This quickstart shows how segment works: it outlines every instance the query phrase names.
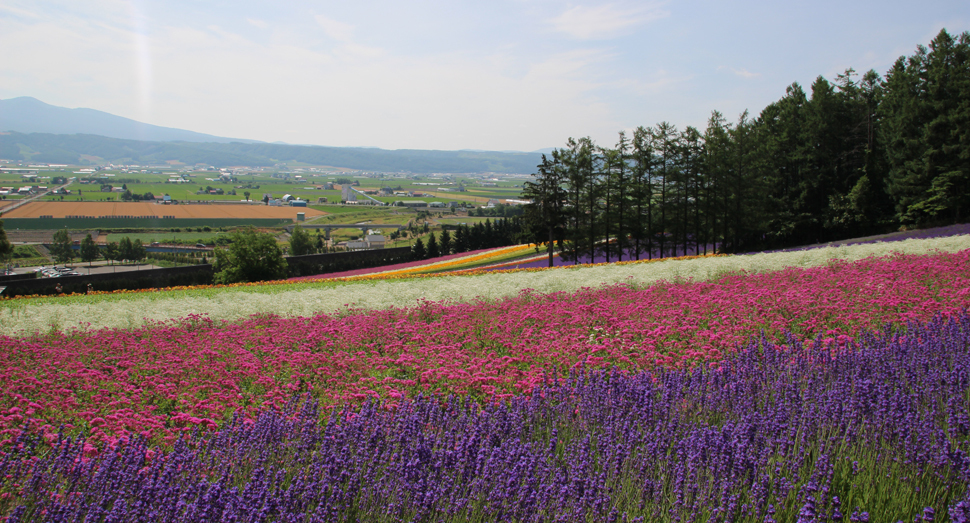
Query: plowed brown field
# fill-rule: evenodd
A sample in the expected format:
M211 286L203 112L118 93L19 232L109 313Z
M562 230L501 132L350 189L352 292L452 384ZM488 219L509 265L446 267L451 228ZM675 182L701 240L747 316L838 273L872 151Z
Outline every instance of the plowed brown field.
M229 204L190 204L170 205L142 202L31 202L3 215L8 218L38 218L42 216L51 216L55 218L62 218L78 216L91 217L159 217L170 216L176 218L240 218L295 219L298 212L304 212L307 219L327 214L307 207L275 207L263 205Z

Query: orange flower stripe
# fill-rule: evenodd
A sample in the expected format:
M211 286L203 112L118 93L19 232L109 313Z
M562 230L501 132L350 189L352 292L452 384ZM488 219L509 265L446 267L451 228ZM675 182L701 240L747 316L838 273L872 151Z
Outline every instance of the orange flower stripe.
M509 274L519 272L538 272L550 270L566 270L611 265L643 264L664 261L680 261L712 257L731 256L726 254L714 254L659 258L648 260L631 260L620 262L568 265L564 266L518 269L495 269L504 265L513 265L520 262L512 262L496 266L490 266L488 271L480 267L449 272L422 274L415 271L437 269L467 263L511 253L517 250L524 250L535 247L531 244L511 247L471 257L395 271L366 275L332 278L309 279L298 282L292 282L285 280L191 286L176 286L164 288L129 290L97 291L90 293L74 293L62 296L108 295L193 290L208 290L224 288L253 287L276 285L289 285L315 283L346 282L372 280L391 280L456 276L469 276L489 274ZM13 297L0 297L0 301L40 298L56 298L60 296L48 295L29 295Z

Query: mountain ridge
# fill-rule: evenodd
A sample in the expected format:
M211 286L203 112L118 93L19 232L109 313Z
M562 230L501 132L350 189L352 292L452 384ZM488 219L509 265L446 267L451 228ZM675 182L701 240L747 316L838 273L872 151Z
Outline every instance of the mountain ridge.
M192 131L148 124L95 109L83 108L68 108L52 105L32 97L25 96L0 100L0 131L12 131L24 133L73 134L90 134L114 138L147 141L222 142L262 143L256 140L221 137Z
M407 149L391 150L369 147L336 147L312 145L296 145L219 137L185 130L155 126L91 109L70 109L50 105L29 96L0 100L0 158L19 161L78 164L92 163L91 157L112 163L140 163L159 164L173 161L188 165L205 164L217 167L240 166L263 167L289 161L371 171L427 173L461 173L490 172L531 174L542 157L535 153L487 151L452 151ZM133 138L138 133L163 139L148 140Z

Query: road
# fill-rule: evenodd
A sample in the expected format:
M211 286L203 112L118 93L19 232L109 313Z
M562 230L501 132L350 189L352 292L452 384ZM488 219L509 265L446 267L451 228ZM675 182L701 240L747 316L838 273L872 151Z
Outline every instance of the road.
M3 206L2 211L6 213L16 209L25 204L43 197L51 193L55 190L63 189L69 186L74 182L70 178L67 183L53 189L49 189L45 192L19 200L11 205Z

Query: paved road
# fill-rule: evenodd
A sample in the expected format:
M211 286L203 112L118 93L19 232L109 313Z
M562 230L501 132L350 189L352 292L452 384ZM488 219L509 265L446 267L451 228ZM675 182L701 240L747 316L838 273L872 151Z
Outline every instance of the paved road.
M12 205L3 206L2 210L4 213L9 212L32 201L39 199L49 194L53 191L67 187L73 183L73 180L68 180L67 183L53 189L49 189L48 191L26 198L20 200L16 200Z

